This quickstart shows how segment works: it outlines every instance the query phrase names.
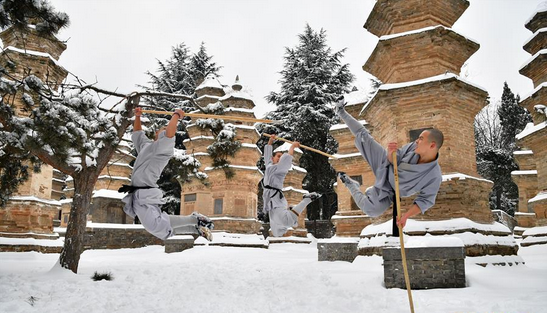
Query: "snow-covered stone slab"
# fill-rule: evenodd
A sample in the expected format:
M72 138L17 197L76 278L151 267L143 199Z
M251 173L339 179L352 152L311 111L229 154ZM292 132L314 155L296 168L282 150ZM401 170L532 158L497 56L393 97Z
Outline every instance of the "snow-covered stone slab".
M190 235L176 235L169 238L164 242L165 248L165 253L168 253L181 252L185 250L193 248L194 244L194 237Z
M547 236L529 236L522 240L521 245L523 247L540 244L547 244Z
M523 233L523 238L525 238L529 236L547 236L547 226L542 226L540 227L535 227L526 229Z
M352 262L357 257L358 253L358 246L359 238L354 238L336 237L326 239L322 239L318 240L317 244L318 254L318 261L343 261Z
M308 236L307 238L301 237L292 236L282 237L273 237L271 236L266 239L272 244L285 243L308 244L312 243L312 239Z
M213 232L213 240L210 242L202 237L198 237L195 241L195 245L223 246L228 247L238 247L259 248L263 248L267 249L269 247L269 243L262 235L250 234L244 234L221 232Z

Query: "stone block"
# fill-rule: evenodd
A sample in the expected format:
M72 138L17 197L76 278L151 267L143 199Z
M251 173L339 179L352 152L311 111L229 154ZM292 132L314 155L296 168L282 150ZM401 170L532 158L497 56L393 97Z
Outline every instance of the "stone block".
M165 244L165 253L169 253L180 252L194 247L194 240L193 236L189 235L178 235L167 239L164 244Z
M317 245L318 249L318 261L343 261L352 262L357 257L358 253L358 240L348 239L342 241L338 240L319 240Z
M410 284L412 289L453 288L462 288L466 286L465 273L465 251L464 247L428 247L424 248L405 248L407 265L409 273ZM386 288L399 288L406 289L400 248L384 248L382 253L384 262L384 282Z

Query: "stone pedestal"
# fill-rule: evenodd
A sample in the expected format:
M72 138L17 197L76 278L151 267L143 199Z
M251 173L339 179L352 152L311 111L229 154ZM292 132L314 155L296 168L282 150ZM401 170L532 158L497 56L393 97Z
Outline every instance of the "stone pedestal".
M318 252L318 261L343 261L352 262L357 257L358 253L358 239L351 239L341 240L338 238L333 239L329 239L319 240L317 244Z
M466 286L465 271L465 251L463 247L430 247L426 248L409 248L405 249L411 289L455 288L462 288ZM384 282L386 288L397 288L406 289L400 248L385 248L382 253L384 264Z
M192 236L188 235L177 235L165 240L165 253L168 253L181 252L185 250L193 248L194 244L194 239Z

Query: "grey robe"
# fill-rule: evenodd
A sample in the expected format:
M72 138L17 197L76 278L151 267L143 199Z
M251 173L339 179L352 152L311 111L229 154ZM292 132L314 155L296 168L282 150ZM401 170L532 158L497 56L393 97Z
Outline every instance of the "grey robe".
M366 190L364 195L355 184L348 187L357 205L368 215L374 217L381 215L392 203L394 192L394 172L393 165L387 160L387 151L375 141L367 130L342 108L338 113L348 126L355 136L355 145L361 154L369 164L376 178L374 185ZM423 213L434 205L436 196L442 181L442 175L438 160L438 156L433 162L418 164L419 156L415 153L416 143L412 142L397 150L397 159L400 196L405 197L418 193L414 202Z
M121 200L125 203L124 212L133 218L138 215L140 221L146 230L155 236L161 239L166 239L174 234L171 226L168 214L160 210L161 205L165 203L163 199L163 194L156 183L165 167L174 153L175 137L169 138L165 135L165 131L160 133L157 141L153 141L147 138L143 131L134 131L132 135L133 142L138 154L137 158L134 164L131 179L131 185L141 187L148 186L157 188L145 189L140 189L131 194L129 194Z
M298 216L288 209L288 203L285 197L280 198L280 193L276 194L275 190L263 188L263 201L264 211L269 214L270 220L270 229L275 237L283 236L287 231L289 227L297 226ZM266 163L266 167L263 184L282 190L285 177L292 166L293 156L284 153L277 164L272 164L273 148L271 145L266 145L264 149L264 159ZM292 210L300 214L311 201L309 198L305 198L297 205Z

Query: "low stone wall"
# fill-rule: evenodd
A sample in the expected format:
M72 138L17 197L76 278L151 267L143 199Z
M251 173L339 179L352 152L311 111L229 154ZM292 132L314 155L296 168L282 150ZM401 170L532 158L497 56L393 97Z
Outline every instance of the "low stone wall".
M84 240L84 249L110 249L133 248L138 248L150 245L164 245L164 241L150 234L143 228L107 228L95 227L91 228L87 227Z
M411 289L453 288L462 288L466 286L465 273L465 252L463 247L430 247L426 248L409 248L405 249ZM382 253L384 264L384 282L386 288L399 288L406 289L400 248L385 248Z
M177 235L165 240L165 253L170 253L181 252L185 250L190 249L194 247L194 237L190 235Z

